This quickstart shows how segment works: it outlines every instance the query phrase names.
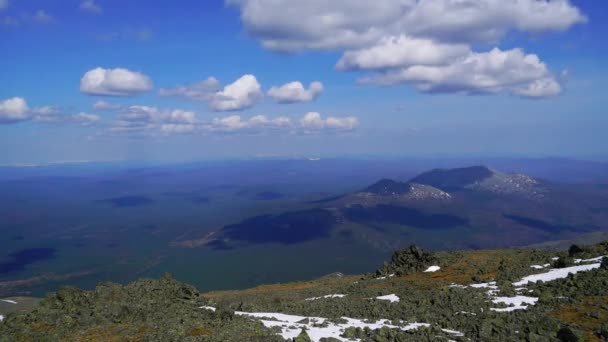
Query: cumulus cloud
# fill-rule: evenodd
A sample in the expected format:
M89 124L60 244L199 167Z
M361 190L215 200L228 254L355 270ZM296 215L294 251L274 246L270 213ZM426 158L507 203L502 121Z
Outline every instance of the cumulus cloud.
M134 105L123 109L118 116L118 120L107 129L107 133L115 134L149 135L162 134L166 135L193 132L201 125L195 112L178 109L160 109L156 107L148 106Z
M242 23L249 34L260 41L263 46L271 50L292 52L315 49L343 51L342 56L336 65L336 69L345 71L360 70L375 73L365 79L369 83L393 84L407 82L414 83L421 91L436 92L495 93L502 89L526 97L541 97L555 95L561 91L559 84L535 55L528 55L527 60L517 64L518 55L505 59L520 66L514 73L530 68L538 78L533 79L510 74L498 66L498 76L483 66L484 62L496 61L496 50L477 52L471 47L490 43L498 45L509 32L539 33L564 31L577 24L587 22L586 16L569 0L382 0L372 2L363 0L313 0L297 2L286 0L225 0L240 10ZM450 77L465 69L469 72L461 83ZM471 62L472 66L463 65L464 61Z
M178 109L161 110L156 107L144 106L129 106L124 112L120 113L119 118L126 121L138 121L150 123L165 123L188 124L196 123L197 120L195 112Z
M252 134L268 131L278 131L290 133L302 133L311 134L327 132L342 132L355 131L359 124L357 117L331 117L323 118L318 112L311 112L306 114L301 118L295 121L287 117L283 116L272 118L262 115L254 116L248 119L244 119L239 115L234 115L214 118L210 123L204 126L204 130L213 132L232 133L234 134L239 133Z
M397 70L391 70L379 75L363 79L362 83L372 83L386 85L408 82L415 84L420 91L437 93L446 92L457 92L469 94L484 93L494 93L505 91L526 97L540 97L556 95L561 91L561 87L544 63L534 54L526 54L520 49L514 49L505 51L495 48L489 52L483 53L471 53L446 65L432 66L417 65Z
M99 5L93 0L85 0L80 3L79 9L83 11L98 14L102 14L103 10L100 5Z
M57 124L66 123L74 123L86 126L96 124L102 119L95 115L82 112L74 115L69 115L65 114L58 108L54 106L46 106L30 108L25 99L21 97L13 97L0 102L0 124L7 124L20 122L30 120L39 123Z
M80 112L80 113L73 115L71 118L74 122L84 126L89 126L98 124L101 120L101 119L98 115L91 114L84 112Z
M237 111L252 107L263 97L262 88L254 75L246 74L241 77L232 83L222 88L219 81L215 77L210 77L200 82L188 85L183 85L170 89L160 89L159 96L188 98L188 99L207 102L210 107L216 111Z
M85 73L80 82L80 88L81 92L91 95L116 96L131 96L146 92L152 89L153 83L149 77L141 73L122 68L110 69L106 69L99 67Z
M28 105L25 99L21 97L13 97L0 102L0 123L13 123L30 119L30 110Z
M32 109L30 113L32 117L33 121L37 122L48 123L58 123L66 121L65 116L57 107L53 106L45 106Z
M290 82L279 87L272 87L267 94L277 102L283 104L301 102L311 102L323 93L323 83L316 81L311 83L307 90L302 83L298 81Z
M120 109L123 107L120 105L111 103L101 100L96 102L93 105L93 109L98 110L115 110Z
M302 129L307 132L311 132L318 131L325 129L339 131L350 131L354 130L358 127L359 123L358 119L355 117L328 117L324 120L319 112L307 112L304 116L300 121L300 125Z
M304 49L325 49L348 48L367 46L377 43L381 38L405 34L447 41L476 42L480 41L493 42L501 38L509 31L515 30L525 32L563 31L578 23L585 22L587 18L568 0L480 0L476 1L432 0L380 0L376 1L358 0L312 0L296 2L288 0L226 0L227 3L240 9L242 22L249 33L260 40L266 48L283 51L296 51Z
M214 95L220 90L220 84L218 80L214 77L210 77L200 82L189 85L178 86L178 87L171 89L160 89L159 94L160 96L169 97L178 97L187 98L193 100L203 101L207 101L211 100Z
M281 128L288 129L292 128L292 123L290 119L282 116L274 118L269 118L263 115L257 115L247 120L243 120L240 115L233 115L225 117L214 118L210 124L206 126L207 130L218 132L241 132L246 131L251 133L269 129L279 129Z
M209 103L212 108L217 111L234 111L249 108L256 104L263 95L260 84L258 82L255 76L249 74L244 75L234 82L226 86L220 91L214 94Z
M388 37L381 39L379 43L371 47L350 51L346 51L336 65L337 69L342 70L371 70L402 67L416 65L439 65L447 63L456 58L469 54L471 50L467 44L460 44L438 43L430 39L424 38L415 38L403 35L398 37Z

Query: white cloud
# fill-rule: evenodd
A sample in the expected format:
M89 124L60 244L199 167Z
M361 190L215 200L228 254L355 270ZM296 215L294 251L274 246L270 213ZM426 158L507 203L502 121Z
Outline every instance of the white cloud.
M33 114L43 116L56 115L60 114L60 112L58 108L53 106L44 106L42 107L38 107L33 109L32 112Z
M146 92L152 89L153 83L149 77L141 73L128 70L123 68L109 69L98 67L85 73L81 80L80 87L81 92L91 95L120 96L130 96Z
M563 31L578 23L585 23L587 19L576 6L572 5L570 0L482 0L476 1L432 0L420 1L413 12L401 23L408 28L409 32L420 35L435 37L450 41L482 42L497 42L508 32L513 30L532 33L553 32Z
M568 0L379 0L375 1L361 0L312 0L295 2L288 0L225 0L229 4L240 8L242 22L249 33L260 40L264 46L270 49L284 51L296 51L304 49L327 49L363 47L377 44L381 38L389 36L412 35L452 42L456 41L467 42L489 41L494 42L503 37L507 32L515 30L525 32L563 31L578 23L586 22L586 17Z
M164 124L159 127L161 132L162 133L166 135L175 134L177 134L190 133L196 130L196 125L192 124Z
M407 82L415 84L420 91L431 92L497 93L503 90L525 97L543 97L558 94L562 88L536 55L519 56L515 53L503 52L497 49L487 52L473 51L473 46L484 46L477 43L491 43L498 47L501 40L510 32L520 32L533 34L564 31L577 24L587 22L587 17L569 0L349 0L312 0L296 2L287 0L225 0L240 10L242 23L249 34L260 41L263 46L271 50L293 52L304 50L336 50L344 52L336 65L337 70L362 70L378 73L364 79L368 83L393 84ZM492 63L502 60L500 55L506 55L505 62L515 64L516 70L510 71ZM458 80L455 75L464 76L464 80ZM527 71L531 71L530 75L521 75Z
M327 117L327 119L323 119L320 113L316 112L307 112L304 116L300 121L300 125L302 129L306 132L312 132L319 131L324 129L338 131L353 131L359 126L359 122L357 118L352 116L348 117Z
M297 133L299 132L309 134L328 132L343 132L354 131L359 125L359 120L355 117L332 117L322 118L321 114L315 112L311 112L306 114L298 120L294 122L290 118L282 116L272 118L262 115L254 116L248 119L244 119L239 115L233 115L225 117L214 118L210 123L204 126L204 130L213 132L253 134L268 131L280 131L290 133Z
M42 106L44 107L39 107L32 109L30 113L32 117L35 122L50 123L57 123L61 122L65 120L64 116L58 108L54 106Z
M0 124L16 123L22 121L31 120L38 123L58 124L63 123L75 123L85 126L89 126L97 123L101 120L99 116L82 112L74 115L67 115L62 113L60 109L54 106L46 106L30 108L24 98L18 97L14 97L0 102Z
M89 126L97 124L101 121L100 117L96 115L87 113L86 112L82 112L72 116L71 118L74 122L84 126Z
M145 106L130 106L123 112L119 116L120 119L126 121L137 121L151 123L164 123L187 124L193 124L197 122L196 114L193 112L179 109L165 110L161 110L155 107Z
M222 90L220 83L216 78L212 77L194 84L178 86L171 89L160 89L159 95L169 97L180 97L198 101L202 101L207 102L212 109L216 111L234 111L241 110L254 106L263 96L261 86L254 75L246 74L241 77L231 84L226 85Z
M82 11L84 11L97 14L101 14L103 13L103 9L93 0L86 0L82 1L79 7Z
M350 131L355 130L359 125L359 120L355 117L328 117L325 121L325 127L329 129L343 131Z
M309 85L309 89L305 89L302 83L298 81L290 82L279 87L272 87L267 94L277 102L282 104L300 102L308 102L317 98L323 91L323 84L317 81L313 82Z
M100 100L101 101L98 101L93 104L93 109L98 110L115 110L120 109L123 107L121 105L117 104L115 104Z
M7 8L9 4L8 0L0 0L0 11L1 11Z
M50 23L54 21L54 18L44 10L40 10L36 11L33 17L33 18L36 22L43 23Z
M212 108L217 111L233 111L245 109L251 107L258 102L259 99L263 97L261 86L258 82L255 76L248 74L241 77L233 83L225 86L223 90L215 93L212 97L209 103Z
M540 97L556 95L561 91L561 87L554 77L535 54L526 54L520 49L515 49L504 51L496 48L488 52L482 53L471 53L446 65L430 66L417 65L396 70L390 70L382 74L362 79L362 83L370 83L386 85L408 82L415 84L420 91L437 93L452 92L469 94L484 93L497 93L503 91L526 97Z
M107 129L107 133L114 134L151 135L160 134L167 135L194 132L200 125L195 112L178 109L159 109L156 107L136 105L126 108L119 114L118 119L112 126Z
M241 116L237 115L233 115L225 117L219 118L214 118L210 124L206 126L209 131L227 132L246 131L251 133L269 129L288 129L292 127L292 123L290 119L282 116L274 118L269 118L263 115L258 115L246 120L242 120Z
M20 97L13 97L0 102L0 123L13 123L30 119L30 110L28 105L25 99Z
M392 68L402 67L414 65L439 65L444 64L456 58L469 54L471 50L467 44L458 44L438 43L430 39L424 38L415 38L403 35L398 37L388 37L384 38L377 44L371 47L356 50L346 51L338 62L336 66L338 70L353 70L357 69L368 70Z
M171 89L160 89L159 94L160 96L171 97L181 97L201 101L209 101L220 89L220 84L218 80L213 77L209 77L209 78L200 82L194 84L183 86L179 86L175 88Z

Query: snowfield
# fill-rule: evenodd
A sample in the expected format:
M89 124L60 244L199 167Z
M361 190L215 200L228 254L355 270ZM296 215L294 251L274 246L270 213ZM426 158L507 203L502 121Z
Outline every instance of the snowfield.
M13 300L9 300L5 299L0 301L13 304L19 304L15 301Z

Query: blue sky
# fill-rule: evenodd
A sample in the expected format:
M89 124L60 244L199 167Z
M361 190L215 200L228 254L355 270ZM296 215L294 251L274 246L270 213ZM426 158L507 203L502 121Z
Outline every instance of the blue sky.
M371 7L370 1L310 1L298 5L286 0L170 1L84 1L0 0L0 164L127 159L172 161L269 156L345 156L349 155L408 156L531 156L606 157L608 120L604 82L607 78L608 5L601 1L521 1L471 0L467 8L455 7L452 0L380 0ZM319 90L309 84L319 82Z

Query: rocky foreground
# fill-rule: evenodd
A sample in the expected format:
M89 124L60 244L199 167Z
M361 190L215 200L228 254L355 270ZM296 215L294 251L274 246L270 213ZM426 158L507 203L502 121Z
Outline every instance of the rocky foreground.
M395 253L392 259L374 273L358 276L335 274L310 282L268 285L246 290L216 292L201 294L193 287L179 282L167 275L157 280L143 279L127 285L104 283L91 292L68 287L48 295L32 311L7 314L0 324L0 341L344 341L608 341L608 257L608 241L600 244L584 247L572 246L568 251L560 252L525 250L498 250L430 253L413 246Z

